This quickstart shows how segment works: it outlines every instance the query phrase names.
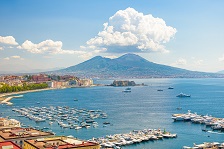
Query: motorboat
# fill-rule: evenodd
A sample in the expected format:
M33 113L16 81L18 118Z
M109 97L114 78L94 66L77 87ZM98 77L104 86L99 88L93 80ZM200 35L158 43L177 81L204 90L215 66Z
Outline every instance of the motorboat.
M174 88L170 86L170 87L167 88L169 89L174 89Z
M123 92L131 92L131 88L125 88L127 89L123 90Z
M191 95L183 94L185 93L181 93L176 96L177 97L191 97Z

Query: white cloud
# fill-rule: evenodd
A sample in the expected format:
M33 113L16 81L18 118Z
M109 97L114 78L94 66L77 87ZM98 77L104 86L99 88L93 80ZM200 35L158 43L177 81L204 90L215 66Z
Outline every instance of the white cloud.
M17 55L13 55L15 56L12 56L4 58L4 60L16 59L23 60L25 59Z
M35 44L28 40L26 40L22 45L17 47L17 48L27 50L28 52L35 53L41 53L58 54L83 54L86 52L82 51L68 50L64 50L62 49L62 45L63 45L61 41L46 40L41 42L37 44Z
M11 56L11 58L18 59L22 58L19 56Z
M182 66L187 64L187 61L185 59L181 58L179 59L173 64L179 66L181 65Z
M7 37L0 36L0 43L5 44L14 45L18 45L18 43L16 42L14 37L12 36L5 36Z
M222 62L224 61L224 55L223 53L222 57L219 58L219 61Z
M107 55L109 56L105 56L103 57L113 59L118 58L118 56L112 55Z
M0 50L3 50L3 47L0 47Z
M168 52L163 44L169 42L172 37L174 37L175 33L177 32L176 29L170 26L167 26L164 20L160 18L154 18L151 14L145 15L139 12L132 8L126 8L128 9L118 11L111 17L110 17L108 22L104 23L104 29L98 33L98 35L91 39L87 41L87 46L94 46L98 51L102 48L106 48L107 52L123 53L128 52L153 52L151 51L158 52ZM116 48L121 47L119 50ZM125 46L127 48L121 48Z

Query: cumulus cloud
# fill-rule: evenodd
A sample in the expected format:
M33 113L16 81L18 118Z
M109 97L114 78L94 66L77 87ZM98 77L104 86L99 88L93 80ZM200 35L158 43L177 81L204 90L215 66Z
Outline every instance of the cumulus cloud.
M27 50L28 52L35 53L41 53L58 54L83 54L86 52L82 51L68 50L64 50L62 49L62 45L63 45L61 41L46 40L41 42L37 44L35 44L32 42L28 40L26 40L22 45L17 47L17 48Z
M87 45L93 47L98 50L102 50L102 48L106 49L106 52L116 53L135 52L168 52L168 51L163 44L169 42L172 37L173 37L177 31L175 28L166 25L166 22L162 19L153 17L151 14L145 15L139 12L132 8L126 8L128 9L118 11L111 17L110 17L108 22L104 23L104 29L98 33L98 35L91 39L87 41Z
M3 50L3 47L0 47L0 50Z
M221 62L224 62L224 55L223 53L222 57L219 58L220 63Z
M1 44L14 45L18 45L18 44L13 36L5 36L7 37L0 36L0 42Z

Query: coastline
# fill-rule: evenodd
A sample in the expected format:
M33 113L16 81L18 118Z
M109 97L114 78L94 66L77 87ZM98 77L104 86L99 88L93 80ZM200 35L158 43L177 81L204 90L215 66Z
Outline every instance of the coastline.
M11 95L22 94L33 92L36 92L48 90L58 89L56 88L46 88L44 89L30 90L17 92L5 93L0 94L0 101L6 100L6 99L10 97L4 97L6 96L10 96L11 98ZM13 97L8 100L8 101L12 99Z
M42 89L30 90L17 92L5 93L0 94L0 104L3 103L5 102L3 101L7 101L7 102L11 100L13 98L18 96L13 96L11 95L23 94L33 92L37 92L49 90L61 89L70 88L76 88L89 87L98 86L96 85L92 85L90 86L72 86L60 88L46 88Z

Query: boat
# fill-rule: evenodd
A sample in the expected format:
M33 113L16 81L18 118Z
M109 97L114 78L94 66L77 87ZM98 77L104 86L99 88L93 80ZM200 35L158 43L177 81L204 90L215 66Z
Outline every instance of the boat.
M78 101L78 99L74 98L74 101Z
M157 91L164 91L162 89L158 89Z
M123 92L131 92L131 88L125 88L127 89L123 90Z
M185 93L181 93L176 96L177 97L191 97L191 95L183 94Z
M174 89L174 88L170 86L170 87L167 88L169 89Z

